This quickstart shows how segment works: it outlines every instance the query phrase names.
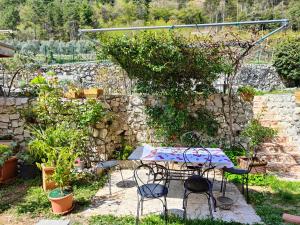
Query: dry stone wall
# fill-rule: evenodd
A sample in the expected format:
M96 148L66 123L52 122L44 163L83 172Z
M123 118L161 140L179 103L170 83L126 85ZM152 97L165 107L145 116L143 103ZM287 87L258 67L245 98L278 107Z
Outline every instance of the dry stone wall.
M88 63L80 63L56 65L50 65L42 67L39 72L41 72L47 76L47 72L54 71L60 80L71 81L86 87L94 86L103 88L106 94L117 94L126 95L131 94L133 85L132 82L121 68L116 65L109 62L96 63L90 62ZM266 90L281 89L287 86L285 82L280 78L275 69L275 68L270 65L254 65L248 64L241 67L237 76L233 83L235 87L246 85L250 85L261 90ZM28 72L24 72L21 77L15 80L14 85L13 92L21 92L17 85L21 79L25 80L28 82L37 74L28 74ZM215 83L215 88L221 89L223 84L223 80L222 76ZM6 83L10 81L10 75L6 73ZM2 79L0 76L0 83Z
M261 123L266 126L274 128L278 131L278 137L271 142L264 143L259 152L257 153L268 161L268 166L270 170L282 173L286 176L288 175L295 178L300 178L300 106L296 104L295 97L293 94L272 94L274 95L255 96L253 104L253 112L255 117L260 119Z
M105 106L110 108L114 115L112 120L99 123L93 128L91 132L97 143L97 148L93 149L91 155L92 161L97 161L103 152L111 154L114 150L124 144L135 146L145 142L156 144L160 141L155 136L153 131L147 125L147 121L145 111L145 106L149 104L157 104L158 102L154 97L146 97L135 95L106 95L101 97L100 101L104 102ZM0 135L4 135L10 133L14 135L15 140L19 142L24 146L24 139L28 137L28 133L24 129L24 123L21 119L19 114L18 109L28 106L29 98L0 98ZM201 107L205 107L212 111L220 125L218 136L221 139L228 140L228 127L222 111L222 104L221 95L211 95L207 100L199 98L190 106L192 110L196 110ZM236 97L233 106L233 116L234 120L233 127L236 138L252 116L252 108L251 104L244 102ZM225 106L225 113L228 118L229 107ZM223 98L226 105L228 100L225 95Z
M232 114L233 116L233 129L237 141L240 133L251 118L255 117L259 117L263 125L274 128L278 130L278 138L271 142L264 143L259 152L259 156L266 159L268 163L269 170L274 171L295 177L300 177L300 107L295 102L295 98L293 94L272 94L274 95L255 96L253 103L245 102L238 97L234 97ZM147 142L158 144L159 140L155 138L153 131L147 125L146 114L144 113L145 105L152 104L159 102L152 97L146 97L135 95L105 95L98 100L102 102L113 112L114 116L111 121L105 121L97 124L91 131L97 142L97 148L91 150L91 161L96 162L99 160L101 155L105 152L110 154L124 143L129 145L136 146L142 143ZM27 98L6 98L0 97L0 135L13 134L15 141L19 142L21 146L25 146L25 139L29 137L29 133L24 128L24 123L20 117L19 109L26 107L31 100ZM218 139L228 140L228 127L222 109L222 98L225 103L225 114L228 118L229 112L228 102L227 96L223 96L216 94L206 99L199 98L190 106L193 111L203 106L212 111L220 125L218 133Z

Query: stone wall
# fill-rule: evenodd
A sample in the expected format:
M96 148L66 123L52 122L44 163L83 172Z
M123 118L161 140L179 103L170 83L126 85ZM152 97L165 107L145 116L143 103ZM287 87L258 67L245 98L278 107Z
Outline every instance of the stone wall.
M48 71L54 71L60 80L67 80L72 81L85 87L95 86L103 88L106 94L118 94L127 95L132 93L132 81L127 76L121 68L109 62L95 63L90 62L88 63L80 63L56 65L50 65L41 68L42 73L46 75ZM238 75L235 81L235 86L250 85L261 90L283 89L286 85L278 75L274 67L270 65L252 65L251 64L242 66ZM34 75L24 72L22 76L15 80L13 92L18 92L18 82L22 79L30 81ZM222 77L215 82L215 86L219 89L222 88L223 80L222 82ZM6 82L10 80L10 76L6 75ZM1 76L0 81L1 83Z
M104 152L111 153L124 142L129 145L136 146L144 142L153 143L160 142L155 137L152 130L147 126L146 114L144 113L145 105L150 104L155 104L158 102L152 97L143 97L135 95L106 95L101 97L100 101L104 102L106 107L110 108L113 113L114 117L112 121L108 121L97 124L93 130L92 133L96 140L98 146L91 155L93 161L99 160L99 156ZM0 98L0 136L12 132L14 135L16 140L21 142L24 146L23 139L29 136L23 128L24 123L21 119L17 110L28 105L28 98ZM190 106L192 110L196 110L201 107L205 107L213 112L217 120L220 124L220 128L218 132L218 138L228 140L228 127L221 109L222 105L221 95L216 95L211 96L206 100L200 98L195 101L195 103ZM234 122L233 129L237 138L240 132L244 127L247 122L252 116L252 108L251 104L244 102L236 97L234 101L233 114ZM229 109L228 106L224 108L227 116L228 116ZM227 96L223 97L226 106L227 104Z
M255 117L259 118L262 124L266 126L271 127L278 130L278 137L271 142L265 143L260 150L259 154L268 161L268 166L270 170L279 172L292 177L300 177L300 107L296 104L294 94L272 94L274 95L255 96L253 104L253 112Z
M269 170L276 171L292 177L300 177L300 107L295 102L295 98L293 94L272 94L274 95L255 96L253 103L244 102L236 96L233 103L233 129L237 140L240 133L251 118L255 117L259 117L263 125L274 128L278 130L278 138L271 142L264 144L259 152L260 156L268 161ZM107 121L97 124L92 131L97 143L97 147L91 153L91 159L96 162L104 151L111 153L117 148L121 146L124 142L129 145L136 146L145 142L156 144L160 141L155 138L152 130L146 125L145 105L150 104L155 104L158 102L152 97L143 97L135 95L104 95L100 100L113 112L114 116L113 121ZM15 140L19 142L21 146L25 146L24 139L28 138L29 134L24 129L24 123L20 118L18 110L28 106L29 98L0 98L0 135L13 134ZM225 103L225 112L228 117L229 110L227 102L227 97L216 94L211 96L206 100L199 98L190 106L194 111L200 107L205 107L212 111L220 125L218 133L218 139L223 139L228 140L228 126L225 120L222 110L222 97Z
M15 141L19 143L22 146L24 146L24 138L29 137L29 133L24 130L24 121L21 120L19 110L28 106L29 99L27 98L12 98L14 97L8 98L0 97L0 136L11 135L13 136Z

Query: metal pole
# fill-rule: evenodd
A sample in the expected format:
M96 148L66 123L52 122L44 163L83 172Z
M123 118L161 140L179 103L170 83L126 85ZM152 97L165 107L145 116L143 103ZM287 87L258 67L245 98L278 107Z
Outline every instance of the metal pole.
M96 32L100 32L119 31L140 30L144 30L165 29L171 29L192 28L198 28L209 27L230 26L253 25L258 24L260 24L281 23L284 27L287 26L288 22L289 22L288 19L278 19L274 20L270 20L254 21L250 21L230 22L219 23L199 24L192 24L164 26L153 26L133 27L129 27L111 28L107 28L87 29L79 29L79 33Z

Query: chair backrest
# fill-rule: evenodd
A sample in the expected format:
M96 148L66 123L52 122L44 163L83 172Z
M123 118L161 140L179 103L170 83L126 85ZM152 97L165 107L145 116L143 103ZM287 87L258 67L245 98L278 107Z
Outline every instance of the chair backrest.
M152 164L142 164L135 169L134 172L134 178L139 192L146 191L152 195L152 197L156 197L154 193L155 193L156 189L162 188L160 186L160 185L167 186L168 179L169 175L168 176L168 171L164 166L154 163ZM147 184L153 184L152 188L151 189L147 187Z
M198 168L200 165L202 168L200 172L199 170L201 176L202 176L207 172L212 169L213 169L212 162L212 156L211 152L202 145L202 137L199 133L195 131L191 131L184 134L183 133L182 139L190 140L191 141L189 147L187 147L183 153L184 163L185 166L187 166L195 164L196 163L191 161L191 156L196 157L197 157L197 155L205 154L206 155L205 160L201 164L197 164Z

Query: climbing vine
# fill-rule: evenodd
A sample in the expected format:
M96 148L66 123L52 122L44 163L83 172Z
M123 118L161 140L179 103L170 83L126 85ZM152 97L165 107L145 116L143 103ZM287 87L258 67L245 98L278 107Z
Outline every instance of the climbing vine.
M131 37L123 36L110 37L102 40L102 45L99 51L99 58L105 57L109 56L111 60L117 63L127 72L129 77L135 82L135 89L137 93L153 95L159 98L159 104L147 106L146 112L149 118L148 123L156 130L156 134L163 138L168 143L178 141L181 134L187 131L196 130L211 136L215 134L218 129L218 124L214 119L211 112L203 108L192 110L192 106L196 97L200 95L205 98L214 92L213 83L221 73L223 73L229 68L222 56L219 46L213 44L207 41L200 47L197 38L189 38L181 36L173 32L141 32Z

